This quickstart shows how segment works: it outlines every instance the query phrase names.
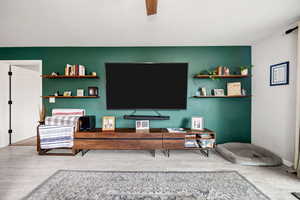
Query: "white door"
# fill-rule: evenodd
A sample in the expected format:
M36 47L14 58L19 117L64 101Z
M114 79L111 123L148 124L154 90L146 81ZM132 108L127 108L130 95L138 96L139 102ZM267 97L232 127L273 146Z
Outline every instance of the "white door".
M9 90L9 80L8 76L9 66L8 64L4 64L0 63L0 148L8 145L9 144L8 127L8 109L9 109L8 105L9 95L8 96Z
M31 137L36 136L36 129L39 119L39 109L41 102L41 82L40 71L39 66L12 66L12 83L11 87L13 104L12 105L12 128L13 132L12 137L12 143L14 143Z

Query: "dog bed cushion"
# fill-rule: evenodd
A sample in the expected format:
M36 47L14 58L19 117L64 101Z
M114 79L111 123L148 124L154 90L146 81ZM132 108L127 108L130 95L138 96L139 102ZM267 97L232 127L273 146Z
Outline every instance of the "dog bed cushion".
M282 159L273 153L261 147L252 144L244 143L224 143L226 144L221 144L217 145L216 151L220 154L226 159L234 163L242 165L261 166L278 166L282 165Z

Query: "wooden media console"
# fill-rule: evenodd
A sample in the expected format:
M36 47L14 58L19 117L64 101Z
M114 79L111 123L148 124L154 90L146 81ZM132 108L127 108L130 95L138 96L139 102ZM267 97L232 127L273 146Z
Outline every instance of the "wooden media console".
M74 136L74 144L73 151L82 151L82 156L88 150L150 150L155 157L155 150L163 150L169 156L169 150L192 149L196 149L200 150L208 155L209 150L215 147L215 141L216 137L214 132L208 129L201 131L193 131L186 128L186 133L173 133L164 128L153 128L148 131L150 132L141 132L137 131L133 128L120 128L113 131L102 131L102 129L96 129L92 131L88 131L76 132ZM214 140L213 144L208 147L186 147L186 141L191 139L193 138L201 143L201 140ZM200 136L202 135L206 135L205 139Z

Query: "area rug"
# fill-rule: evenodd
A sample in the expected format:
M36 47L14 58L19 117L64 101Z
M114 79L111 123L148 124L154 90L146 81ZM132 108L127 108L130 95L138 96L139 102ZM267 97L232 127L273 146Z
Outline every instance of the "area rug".
M245 178L235 171L220 171L198 172L123 172L87 171L59 170L41 185L24 198L24 200L269 200L269 198L261 192Z

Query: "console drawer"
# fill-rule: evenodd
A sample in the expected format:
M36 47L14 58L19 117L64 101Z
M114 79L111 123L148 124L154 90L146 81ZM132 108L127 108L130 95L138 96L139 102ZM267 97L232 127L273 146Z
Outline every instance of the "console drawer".
M162 149L162 140L125 140L127 139L121 140L115 140L107 139L101 140L83 139L85 140L79 139L75 139L74 142L74 148L80 150L80 149L103 150L147 150Z
M166 149L170 149L168 150L175 149L184 149L185 140L183 139L169 140L171 139L164 139L163 142L163 148Z

